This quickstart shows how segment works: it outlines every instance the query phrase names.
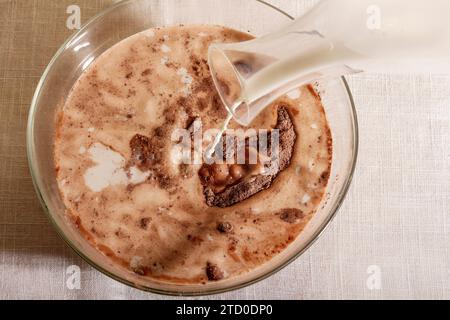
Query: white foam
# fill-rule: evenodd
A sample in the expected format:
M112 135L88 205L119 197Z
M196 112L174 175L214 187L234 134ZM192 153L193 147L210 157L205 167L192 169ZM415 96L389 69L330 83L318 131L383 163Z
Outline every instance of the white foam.
M151 173L149 172L143 172L135 167L130 168L129 177L124 167L126 162L122 155L112 150L108 147L100 143L95 143L88 151L90 158L96 165L86 170L84 177L85 185L95 192L100 192L110 186L132 184L139 184L147 180Z
M166 213L170 210L168 208L164 207L159 207L157 208L158 212L158 213L163 214L161 213Z
M308 164L308 167L311 172L314 168L315 166L315 164L313 160L312 160L310 160Z
M187 96L191 95L192 91L190 87L185 87L180 91L183 93L184 97L189 97Z
M145 31L144 34L145 36L149 38L153 38L155 36L155 32L154 31L150 29L150 30Z
M177 73L177 74L181 76L181 82L185 85L183 89L181 90L185 96L189 96L191 93L191 86L193 82L193 78L188 72L185 68L180 68Z
M251 212L254 214L260 214L262 212L261 208L257 207L251 207Z
M88 151L89 154L92 160L96 165L86 170L84 177L85 183L93 192L99 192L111 185L123 184L127 183L127 176L124 170L122 169L125 164L125 159L118 153L99 143L95 143Z
M301 93L300 89L295 89L293 90L288 93L287 92L287 96L291 99L295 100L300 98L301 97Z
M161 46L161 51L165 53L171 52L171 48L168 46L164 44Z
M131 167L129 173L130 176L129 181L132 184L139 184L144 182L149 178L151 174L150 171L144 172L143 172L136 167Z
M177 73L181 76L181 80L184 84L189 85L191 85L193 81L193 77L190 75L189 75L188 71L184 68L180 68Z
M133 269L137 269L141 267L142 265L143 258L139 256L133 256L131 260L130 261L130 267Z
M119 121L127 121L129 120L126 116L122 115L115 115L114 118Z
M161 58L161 64L166 65L168 63L169 59L167 56L165 56Z
M311 196L309 194L305 194L302 199L301 202L302 204L306 204L311 200Z

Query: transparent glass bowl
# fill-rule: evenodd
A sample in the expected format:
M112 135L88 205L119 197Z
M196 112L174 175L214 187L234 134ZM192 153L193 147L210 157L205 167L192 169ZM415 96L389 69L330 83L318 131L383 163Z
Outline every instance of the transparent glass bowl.
M293 18L280 10L262 1L256 0L134 0L121 2L112 6L95 17L73 36L66 41L49 64L37 88L30 110L27 137L27 147L29 164L35 187L46 213L63 239L83 258L94 267L112 278L134 287L157 293L173 295L201 295L218 293L243 287L265 278L281 269L303 253L318 237L329 223L339 208L348 190L356 162L358 145L357 119L351 94L344 79L321 80L315 84L316 89L321 95L334 139L334 148L332 172L326 195L317 213L294 243L269 262L247 274L239 277L218 282L194 285L178 285L165 283L143 278L117 265L94 248L83 238L65 214L65 207L60 195L56 181L56 173L53 158L54 133L56 112L60 109L76 80L92 61L110 47L131 35L152 27L183 24L218 24L244 31L260 36L289 22Z

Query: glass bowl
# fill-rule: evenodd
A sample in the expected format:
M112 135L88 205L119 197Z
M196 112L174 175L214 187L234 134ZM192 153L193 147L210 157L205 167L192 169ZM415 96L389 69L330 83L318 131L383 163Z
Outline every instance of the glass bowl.
M136 288L156 293L172 295L202 295L219 293L243 287L263 279L280 270L308 249L330 222L342 203L350 184L356 162L358 145L357 119L351 94L344 78L319 81L315 83L316 90L322 98L333 136L333 160L331 176L325 196L315 216L293 244L269 262L250 272L241 276L219 282L194 285L180 285L163 283L141 277L115 264L88 243L65 214L65 207L58 190L53 154L55 119L57 111L61 108L72 87L77 79L93 60L115 44L131 35L152 27L183 24L217 24L248 32L260 36L289 23L292 17L267 3L257 0L132 0L117 3L90 20L86 25L63 44L45 71L36 90L30 110L27 137L27 149L30 169L37 193L47 214L58 232L68 245L90 264L105 274L119 281Z

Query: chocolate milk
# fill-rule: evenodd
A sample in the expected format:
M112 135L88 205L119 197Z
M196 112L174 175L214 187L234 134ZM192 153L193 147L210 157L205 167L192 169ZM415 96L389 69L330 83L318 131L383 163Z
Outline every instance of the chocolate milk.
M178 141L173 139L173 131L185 129L195 134L192 123L201 123L203 130L220 127L228 115L222 104L211 79L206 59L209 45L213 42L236 42L252 39L250 35L219 26L180 26L152 29L135 35L119 43L97 58L76 82L58 118L55 149L58 185L67 209L67 213L81 233L100 251L131 272L158 281L181 284L193 284L226 279L244 274L269 261L293 242L313 216L323 198L331 170L332 154L332 138L320 99L312 87L307 86L296 89L267 108L250 127L256 130L279 131L280 155L278 169L268 174L247 165L191 163L179 160ZM210 144L215 137L209 137L203 143ZM231 124L230 129L241 129L237 124Z

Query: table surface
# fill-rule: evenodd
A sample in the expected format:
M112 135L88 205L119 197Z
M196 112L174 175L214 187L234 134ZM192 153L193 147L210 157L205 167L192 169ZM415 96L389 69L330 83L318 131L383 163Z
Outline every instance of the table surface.
M358 110L360 125L360 156L353 184L344 205L330 227L314 246L295 262L269 279L249 287L211 298L238 299L424 299L429 298L450 299L450 256L449 252L450 190L450 75L430 76L370 74L348 77ZM92 268L75 255L56 234L50 225L35 195L28 169L25 142L26 123L31 99L40 76L53 55L62 43L73 31L66 28L67 10L72 0L0 0L0 298L19 299L57 298L62 299L167 299L167 297L144 293L115 282ZM296 17L314 4L316 0L272 0L270 2ZM113 2L112 0L77 0L76 4L80 6L83 22ZM68 286L68 266L79 266L81 273L80 290Z

